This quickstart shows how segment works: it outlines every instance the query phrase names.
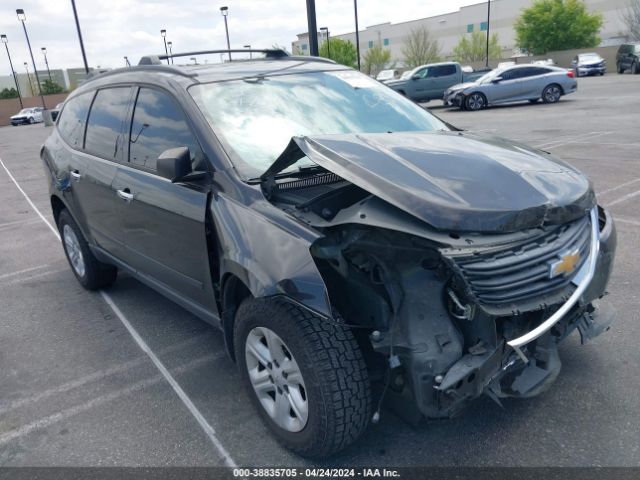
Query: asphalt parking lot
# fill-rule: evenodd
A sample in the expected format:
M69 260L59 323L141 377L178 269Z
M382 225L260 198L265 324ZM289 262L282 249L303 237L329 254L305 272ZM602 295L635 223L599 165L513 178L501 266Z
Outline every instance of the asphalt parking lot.
M41 125L0 128L0 266L0 466L92 465L101 466L214 465L267 466L310 465L279 446L262 425L243 391L234 365L225 355L221 333L131 278L123 275L107 294L119 311L114 311L101 294L83 291L68 267L59 241L33 207L52 222L45 175L37 152L52 128ZM618 252L608 298L619 311L611 330L583 347L575 334L560 347L563 369L552 390L530 400L504 400L504 410L487 398L480 398L462 417L410 427L386 410L358 443L322 465L358 466L640 466L640 402L638 372L640 361L639 261L636 248L640 243L640 140L638 133L640 76L612 74L579 80L579 91L554 105L522 105L492 108L476 113L438 108L437 101L428 104L438 116L459 127L512 138L549 151L585 172L594 184L600 203L611 209L618 224ZM128 322L177 383L172 386L124 325Z

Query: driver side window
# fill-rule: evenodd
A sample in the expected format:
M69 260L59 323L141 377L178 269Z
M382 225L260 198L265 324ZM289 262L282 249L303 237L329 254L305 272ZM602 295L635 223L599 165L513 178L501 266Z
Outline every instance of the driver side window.
M167 149L185 146L190 150L192 163L194 170L202 169L203 153L198 143L187 124L184 114L173 99L167 94L158 90L142 87L139 91L136 101L132 122L129 140L129 162L150 171L156 171L157 157Z

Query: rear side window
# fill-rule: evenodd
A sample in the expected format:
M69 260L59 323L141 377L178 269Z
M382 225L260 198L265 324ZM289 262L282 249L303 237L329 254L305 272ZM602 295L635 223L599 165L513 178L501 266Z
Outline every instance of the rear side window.
M124 127L127 117L127 110L132 92L132 87L117 87L99 90L91 107L87 127L85 149L91 153L109 160L120 161L124 160L123 149L125 145L123 139Z
M167 94L158 90L147 88L140 88L135 107L131 129L130 138L129 160L131 163L155 172L157 159L165 150L184 146L190 149L194 171L199 169L203 155L199 146L186 121L184 114L173 99Z
M448 76L456 74L456 66L454 65L442 65L440 66L432 67L432 74L429 76L435 77L439 77Z
M78 149L82 148L86 120L93 96L93 92L74 97L68 100L59 116L57 124L58 131L64 140L73 147Z

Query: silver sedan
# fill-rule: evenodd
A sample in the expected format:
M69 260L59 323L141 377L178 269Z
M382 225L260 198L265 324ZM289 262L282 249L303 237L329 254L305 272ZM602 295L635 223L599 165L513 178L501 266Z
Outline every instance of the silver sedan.
M554 103L560 100L561 96L575 92L577 88L577 82L573 76L573 72L558 67L533 65L517 65L493 70L474 82L455 85L445 91L443 101L445 105L454 105L466 110L479 110L489 105L522 101L528 101L534 103L541 99L546 103Z

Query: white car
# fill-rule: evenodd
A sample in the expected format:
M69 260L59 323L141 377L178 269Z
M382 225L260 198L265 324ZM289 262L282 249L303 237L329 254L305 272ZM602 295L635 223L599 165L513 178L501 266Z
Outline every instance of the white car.
M22 124L30 124L39 123L43 121L43 113L44 109L41 107L34 107L32 108L24 108L17 114L10 117L11 125L16 126Z
M384 70L380 71L376 77L376 81L377 80L383 83L390 80L396 79L400 76L398 70L392 69L386 69L388 70Z

